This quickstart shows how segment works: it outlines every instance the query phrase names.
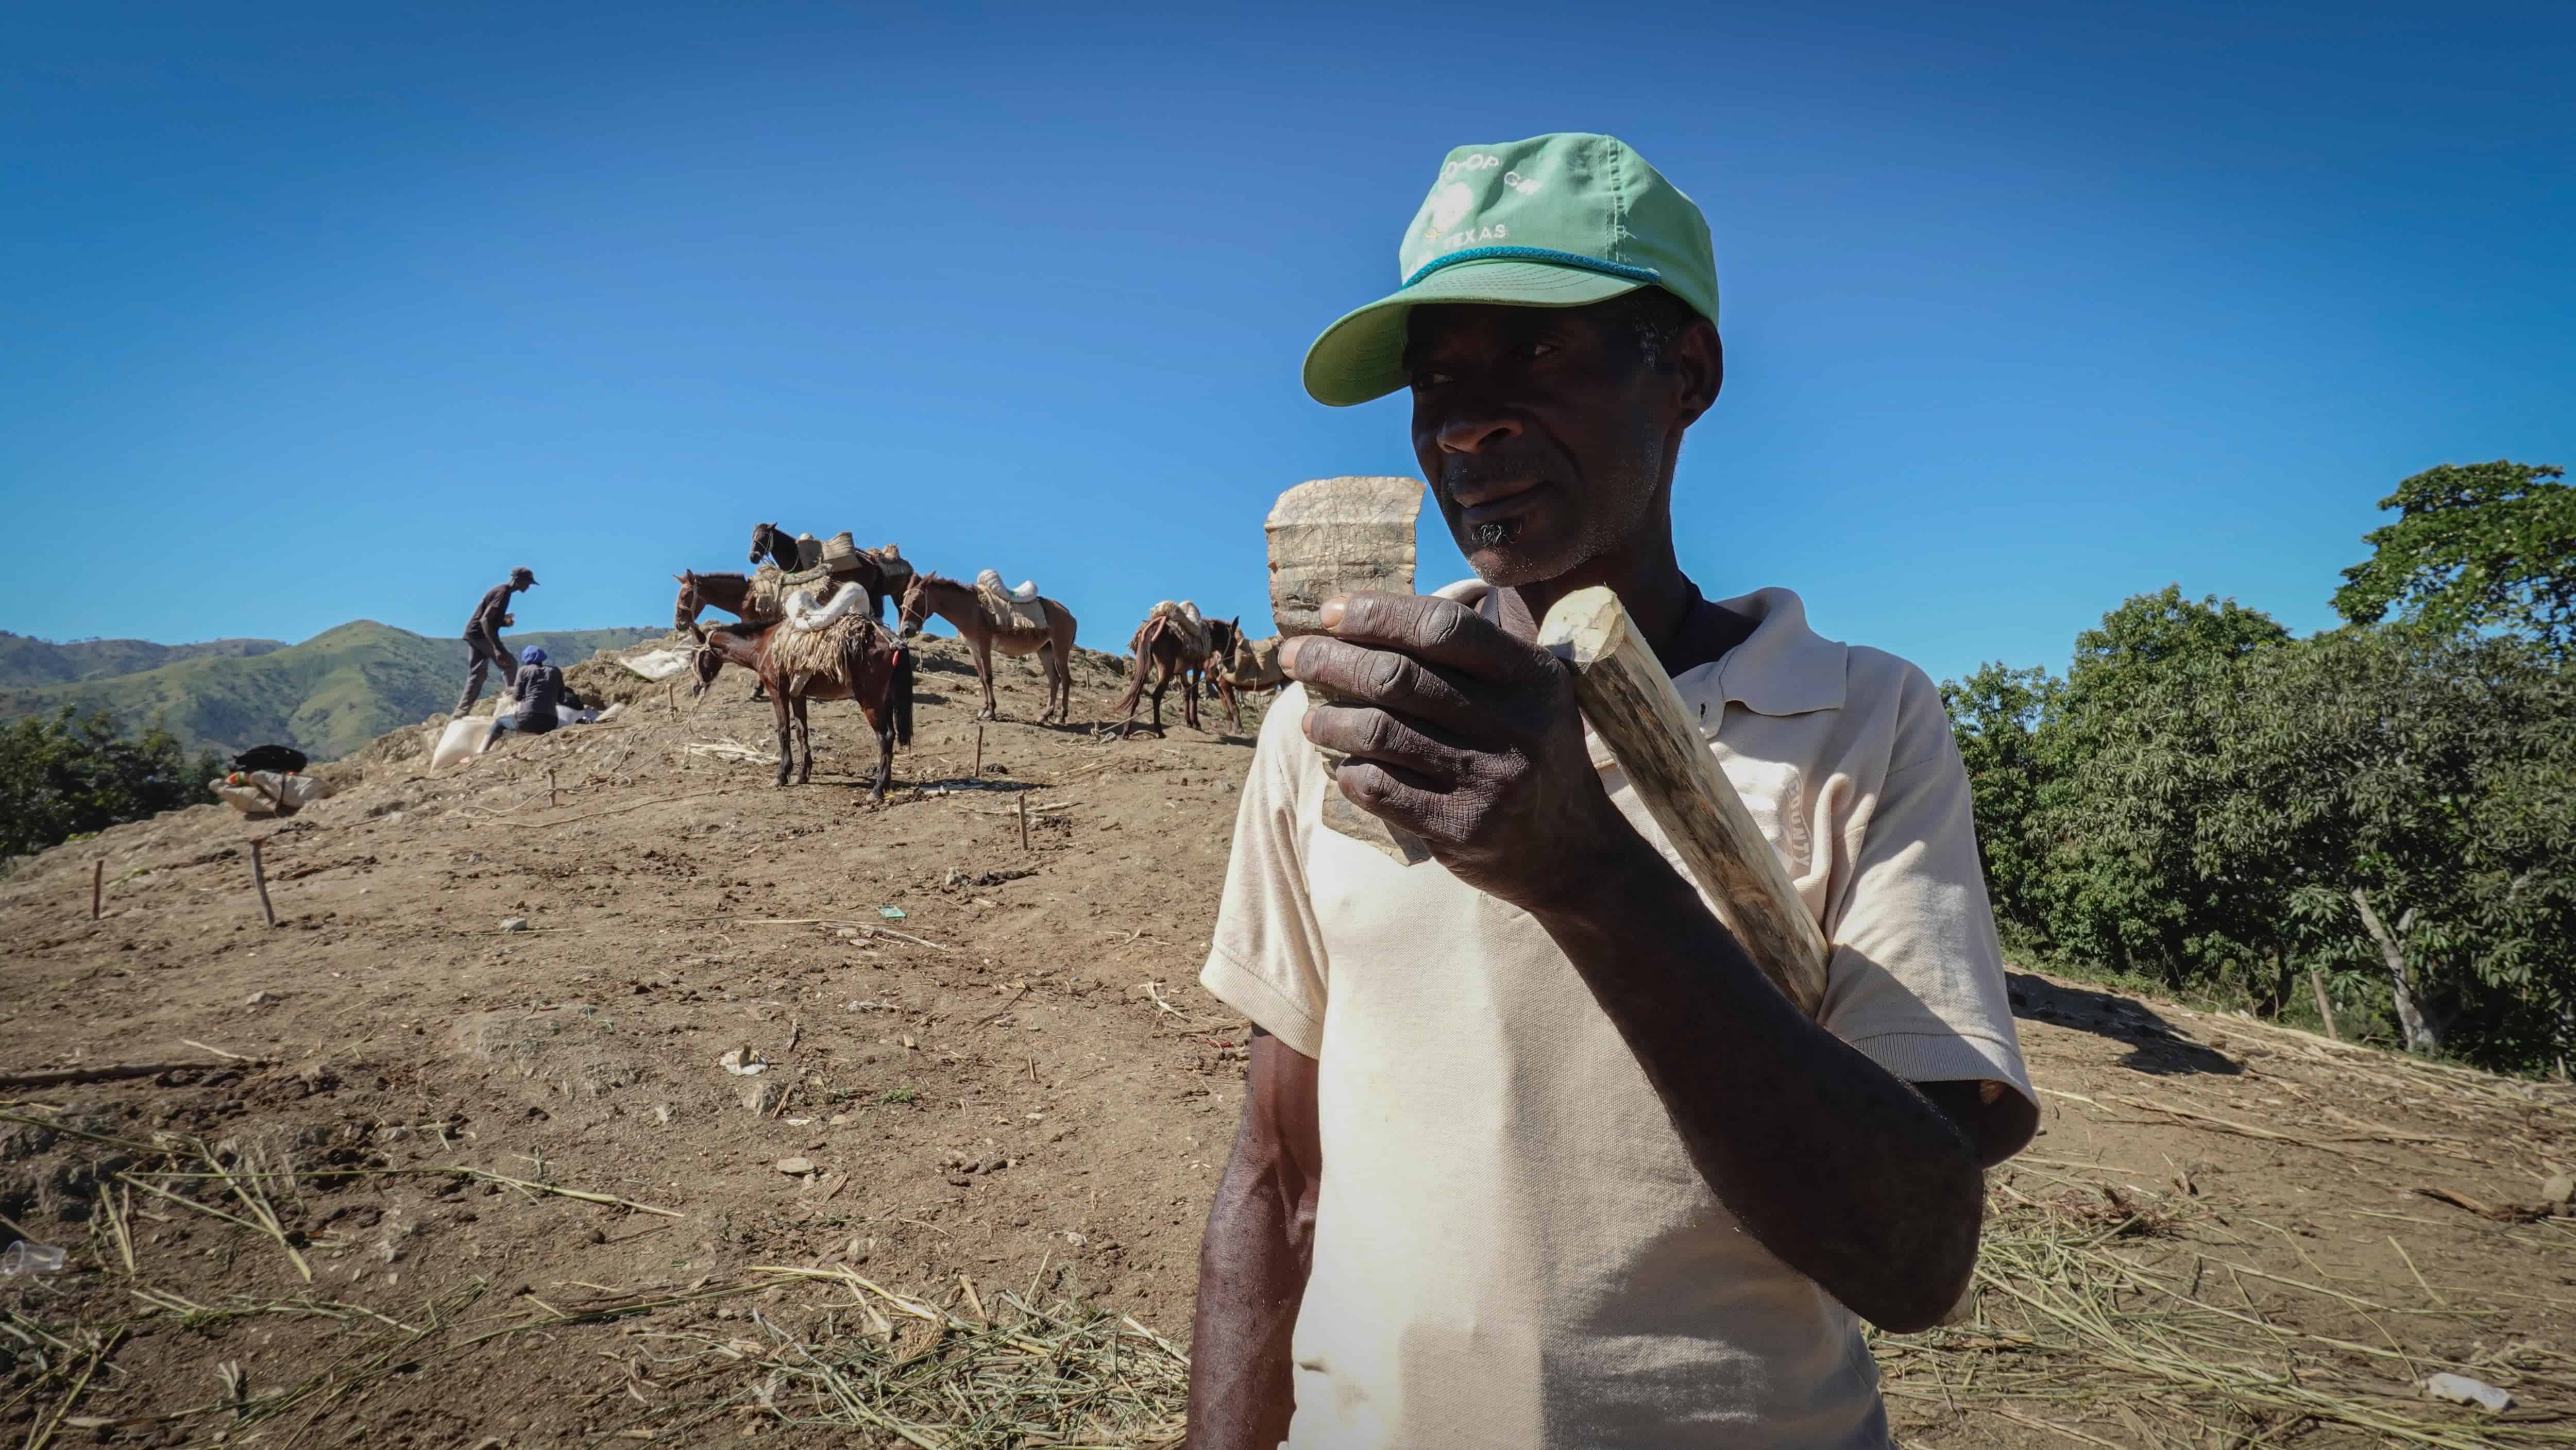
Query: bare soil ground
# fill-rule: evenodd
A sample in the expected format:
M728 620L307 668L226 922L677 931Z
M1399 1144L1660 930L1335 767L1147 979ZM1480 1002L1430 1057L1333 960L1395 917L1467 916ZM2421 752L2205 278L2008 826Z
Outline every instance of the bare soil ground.
M526 741L431 777L411 736L334 767L344 792L286 823L197 808L54 850L0 884L0 931L16 946L0 992L0 1069L165 1061L208 1063L137 1080L16 1090L0 1108L0 1209L15 1234L70 1251L64 1272L0 1279L0 1415L26 1443L498 1445L739 1439L934 1446L1166 1443L1177 1436L1198 1231L1239 1106L1243 1024L1195 989L1250 741L1180 727L1162 740L990 723L975 775L974 685L953 642L929 647L918 738L882 811L861 802L874 745L849 706L818 706L815 784L770 787L768 711L730 671L700 707L639 687L619 720ZM2576 1443L2576 1222L2539 1213L2543 1180L2576 1157L2576 1096L2024 974L2014 980L2047 1132L1996 1178L1976 1317L1932 1334L1876 1340L1901 1440L1918 1446ZM2443 1370L2506 1388L2517 1403L2500 1415L2425 1399L2415 1387ZM1120 684L1102 656L1077 666L1077 719L1100 714ZM1044 697L1033 664L1004 663L1003 712L1025 720ZM257 836L279 926L264 927L248 859ZM92 864L103 860L105 914L90 920ZM768 1067L737 1076L718 1060L746 1050Z

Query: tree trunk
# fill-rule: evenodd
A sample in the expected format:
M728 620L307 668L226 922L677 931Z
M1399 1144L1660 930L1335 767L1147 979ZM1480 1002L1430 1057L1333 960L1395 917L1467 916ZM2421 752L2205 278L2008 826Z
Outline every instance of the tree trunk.
M2395 1006L2408 1051L2431 1052L2440 1047L2437 1034L2429 1027L2416 999L2404 960L2401 943L2373 909L2363 888L2356 886L2350 891L2363 923L2379 949L2391 979Z

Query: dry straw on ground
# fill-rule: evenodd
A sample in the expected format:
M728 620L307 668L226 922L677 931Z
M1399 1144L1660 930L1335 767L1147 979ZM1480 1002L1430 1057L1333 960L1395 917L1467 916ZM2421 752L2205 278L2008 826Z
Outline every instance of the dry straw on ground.
M843 1427L931 1450L975 1450L1004 1446L1113 1447L1178 1443L1189 1369L1183 1351L1134 1320L1030 1288L983 1295L961 1279L957 1305L946 1308L886 1289L852 1271L763 1266L750 1271L777 1281L805 1281L847 1294L801 1334L755 1311L752 1334L651 1333L642 1337L653 1364L652 1381L678 1397L649 1421L653 1433L687 1439L714 1418L748 1412L789 1425Z
M1905 1339L1880 1337L1875 1344L1889 1399L1922 1402L1964 1417L1984 1410L2075 1443L2122 1446L2268 1446L2331 1428L2357 1432L2362 1442L2463 1449L2576 1444L2576 1434L2552 1411L2527 1419L2470 1414L2421 1399L2416 1385L2426 1373L2449 1370L2510 1385L2523 1376L2508 1362L2461 1366L2410 1348L2393 1332L2379 1345L2308 1333L2214 1302L2194 1286L2258 1279L2339 1300L2392 1329L2414 1312L2226 1260L2196 1244L2158 1242L2152 1267L2139 1242L2166 1240L2179 1219L2173 1207L2122 1196L2035 1201L2004 1188L1991 1203L1977 1277L1976 1321ZM2347 1434L2322 1443L2353 1443Z
M248 1130L216 1142L174 1133L127 1136L97 1119L24 1104L0 1107L0 1118L79 1141L93 1210L69 1272L0 1315L0 1343L18 1372L0 1411L32 1410L25 1450L43 1450L73 1435L175 1426L196 1443L223 1429L232 1443L319 1444L389 1377L453 1385L461 1403L497 1348L584 1325L616 1349L606 1408L583 1412L592 1436L688 1445L755 1425L832 1430L858 1443L934 1450L1172 1444L1184 1429L1188 1363L1179 1345L1052 1284L1045 1266L1022 1287L956 1281L932 1294L894 1290L843 1265L762 1265L691 1284L558 1284L508 1295L475 1280L405 1303L355 1304L320 1288L315 1268L363 1247L341 1228L307 1229L325 1201L385 1178L442 1175L606 1215L677 1216L677 1210L559 1183L560 1165L503 1174L461 1163L401 1168ZM1996 1175L1970 1322L1872 1344L1898 1426L1952 1444L2003 1422L2016 1438L2111 1446L2403 1445L2448 1450L2576 1444L2567 1406L2576 1359L2536 1340L2475 1337L2501 1317L2484 1287L2434 1283L2397 1243L2412 1278L2396 1286L2254 1264L2184 1170L2159 1190L2112 1182L2043 1156ZM229 1325L292 1323L312 1342L290 1382L254 1383L222 1336ZM148 1384L118 1368L119 1352L175 1327L207 1334L203 1376ZM274 1264L270 1292L210 1295L198 1287L208 1243ZM2422 1381L2444 1370L2503 1386L2522 1403L2498 1416L2422 1398ZM2375 1060L2335 1065L2524 1102L2522 1087ZM2440 1138L2355 1121L2308 1128L2319 1140ZM188 1248L157 1249L136 1223L144 1213L199 1229ZM749 1297L758 1306L713 1317L719 1301ZM2229 1120L2193 1112L2201 1131L2224 1133ZM2266 1305L2287 1301L2319 1311L2305 1319ZM2568 1233L2557 1219L2511 1232Z
M235 1293L209 1303L189 1293L190 1265L137 1255L136 1204L230 1227L248 1252L266 1244L304 1285L315 1279L307 1251L349 1248L341 1234L307 1236L288 1227L304 1194L373 1177L451 1177L638 1214L679 1217L673 1210L544 1181L459 1165L411 1168L300 1164L278 1143L238 1137L215 1144L169 1132L138 1140L96 1131L40 1106L0 1106L0 1118L101 1146L91 1240L73 1267L103 1276L100 1290L0 1314L0 1328L24 1382L0 1407L38 1406L26 1450L40 1450L61 1435L181 1426L193 1439L221 1428L233 1443L306 1444L387 1375L466 1377L476 1373L468 1351L530 1332L633 1319L780 1288L817 1291L831 1298L803 1335L754 1309L751 1336L636 1326L628 1392L632 1409L598 1428L630 1438L695 1443L709 1422L747 1414L797 1425L849 1427L871 1442L953 1450L998 1446L1124 1446L1178 1443L1188 1366L1182 1350L1134 1320L1031 1286L985 1295L961 1279L949 1308L896 1292L849 1271L766 1266L681 1291L583 1286L489 1302L491 1286L478 1280L398 1316L302 1290L269 1298ZM210 1360L207 1381L177 1396L101 1379L129 1335L161 1322L204 1333L276 1316L330 1327L319 1367L290 1384L250 1385L236 1361Z

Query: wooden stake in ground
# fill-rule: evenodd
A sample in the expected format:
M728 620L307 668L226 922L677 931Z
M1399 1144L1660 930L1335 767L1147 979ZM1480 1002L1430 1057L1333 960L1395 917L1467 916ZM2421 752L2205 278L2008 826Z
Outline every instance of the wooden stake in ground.
M94 861L93 877L92 916L93 921L100 919L102 911L103 883L104 862L102 858Z
M1824 996L1828 945L1798 896L1780 858L1730 783L1648 642L1636 633L1614 592L1598 586L1572 592L1549 610L1538 641L1572 670L1583 713L1723 921L1770 981L1812 1017Z
M547 772L550 800L550 807L560 807L560 792L556 785L556 769L549 765Z
M2331 1040L2340 1041L2340 1036L2323 979L2318 968L2311 966L2308 974L2314 998L2326 1032Z
M1027 797L1025 792L1016 796L1020 843L1025 854L1030 848Z
M984 741L984 726L979 722L976 727L973 763L971 775L980 782L982 765Z
M260 838L255 837L250 841L251 859L254 870L254 881L266 925L273 928L277 923L265 881Z

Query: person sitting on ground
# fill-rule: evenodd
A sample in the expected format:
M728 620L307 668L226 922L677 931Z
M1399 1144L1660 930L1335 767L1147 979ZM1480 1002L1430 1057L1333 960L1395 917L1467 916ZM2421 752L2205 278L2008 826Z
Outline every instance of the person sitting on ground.
M562 671L548 663L543 649L532 646L520 652L521 665L486 734L484 744L487 750L505 728L531 735L547 733L559 727L558 707L567 693Z
M506 581L485 592L465 627L463 637L469 646L469 677L452 716L466 716L478 698L492 666L500 667L506 679L509 674L509 654L501 639L500 630L514 621L508 610L513 593L536 586L537 581L529 567L515 566Z

